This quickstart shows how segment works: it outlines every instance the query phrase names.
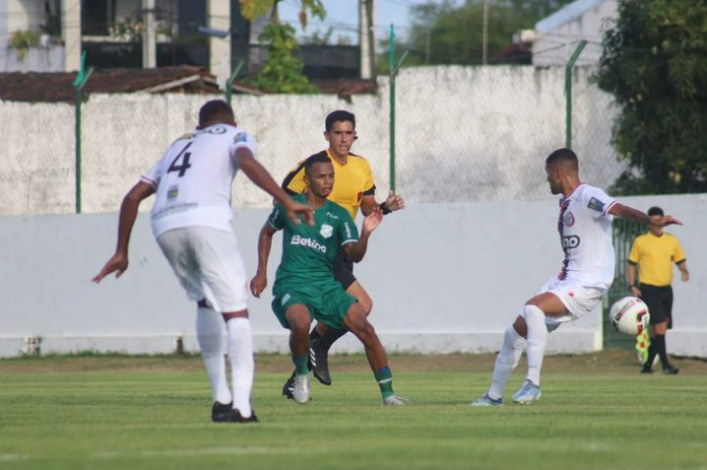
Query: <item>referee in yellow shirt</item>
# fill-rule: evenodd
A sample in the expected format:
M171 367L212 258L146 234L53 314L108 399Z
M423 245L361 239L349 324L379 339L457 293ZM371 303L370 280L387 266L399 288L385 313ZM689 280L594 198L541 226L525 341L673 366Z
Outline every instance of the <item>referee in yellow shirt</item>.
M673 275L672 263L675 263L681 272L681 281L689 281L689 275L685 254L675 235L663 232L661 226L649 225L650 231L635 238L628 259L628 281L632 295L639 297L647 304L650 313L651 339L647 360L643 365L641 373L653 373L652 366L656 356L660 357L664 374L674 375L680 370L670 364L666 350L665 336L668 329L672 328L672 315L673 291L671 286ZM647 213L654 221L658 222L665 216L661 207L651 207ZM638 277L641 284L637 284L636 267L638 267Z

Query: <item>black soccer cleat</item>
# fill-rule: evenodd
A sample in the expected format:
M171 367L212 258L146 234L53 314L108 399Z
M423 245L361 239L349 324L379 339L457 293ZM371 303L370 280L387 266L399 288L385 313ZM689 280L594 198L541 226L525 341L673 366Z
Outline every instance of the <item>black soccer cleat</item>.
M311 368L314 375L318 380L321 383L326 386L330 386L332 383L328 368L328 352L319 346L319 340L312 340L310 343L310 351L309 349Z
M652 364L644 363L641 369L641 374L652 374L653 372L651 365Z
M670 364L666 365L668 366L663 367L663 373L666 375L676 375L679 373L679 369Z
M283 386L282 391L282 395L283 395L288 399L294 399L294 382L295 372L292 373L292 374L287 380Z
M232 403L226 404L222 404L217 401L213 403L212 412L212 422L229 422L231 419Z
M254 410L251 410L251 416L247 418L242 417L238 409L231 410L229 422L234 423L255 423L259 422Z

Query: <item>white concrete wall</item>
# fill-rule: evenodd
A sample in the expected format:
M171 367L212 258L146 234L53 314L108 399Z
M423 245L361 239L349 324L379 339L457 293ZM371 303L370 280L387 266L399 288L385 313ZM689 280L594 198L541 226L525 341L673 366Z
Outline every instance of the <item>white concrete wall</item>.
M367 258L357 268L357 275L375 301L371 319L388 349L392 351L440 352L485 352L499 349L503 331L524 304L548 278L556 274L563 259L556 232L557 202L551 197L539 201L435 204L413 204L406 210L388 217L373 237ZM110 277L98 286L89 282L114 250L118 215L113 214L0 217L0 356L16 356L23 350L25 337L40 337L43 354L85 350L154 353L174 351L176 337L183 337L186 350L197 350L193 327L195 309L177 283L151 235L148 217L141 214L133 234L130 268L119 281ZM657 203L686 223L672 230L683 243L692 275L690 283L675 282L675 328L668 336L669 351L683 355L707 357L706 332L707 254L700 248L707 225L705 214L707 195L625 199L626 203L642 209ZM602 348L601 314L598 310L576 322L564 325L550 336L550 353L582 353ZM262 298L249 300L257 351L287 351L287 337L270 310L270 289ZM266 209L236 210L234 224L248 272L255 271L257 234L267 215ZM346 338L335 346L337 352L362 350L352 338ZM278 234L269 270L273 276L280 254ZM239 192L245 186L242 181L236 185Z
M542 161L551 150L565 145L564 71L560 69L538 69L531 67L451 67L425 67L401 70L397 84L397 190L412 203L454 201L534 199L545 196ZM159 96L135 94L127 95L92 95L83 108L83 212L116 211L121 197L179 135L194 128L199 107L210 97L168 94ZM348 102L332 95L295 96L291 95L234 96L233 102L239 123L257 138L260 158L278 180L299 161L327 146L322 135L325 115L336 109L348 109L356 113L359 139L352 150L370 160L381 195L387 192L389 184L389 89L387 79L381 79L379 95L356 95ZM4 142L0 178L0 215L71 213L74 207L75 181L74 109L72 104L35 104L4 102L0 104L0 140ZM579 152L585 176L599 186L609 186L625 165L617 161L609 142L611 125L615 114L610 97L590 83L590 71L579 69L575 75L573 145ZM270 199L250 185L234 195L235 207L267 207Z

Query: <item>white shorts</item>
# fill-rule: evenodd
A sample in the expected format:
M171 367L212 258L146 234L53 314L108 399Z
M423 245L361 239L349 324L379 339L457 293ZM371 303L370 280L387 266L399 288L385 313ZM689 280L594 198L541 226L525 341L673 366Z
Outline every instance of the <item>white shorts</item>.
M222 313L241 311L247 309L247 280L243 261L238 248L236 238L233 232L202 226L190 226L167 231L157 237L157 242L173 269L179 281L186 291L189 298L197 302L206 299L215 310Z
M546 316L545 322L550 331L556 329L561 323L575 320L592 311L599 305L605 292L603 289L592 287L585 287L578 284L560 280L555 277L547 282L540 290L539 294L548 292L553 294L558 297L567 309L567 313L562 316Z

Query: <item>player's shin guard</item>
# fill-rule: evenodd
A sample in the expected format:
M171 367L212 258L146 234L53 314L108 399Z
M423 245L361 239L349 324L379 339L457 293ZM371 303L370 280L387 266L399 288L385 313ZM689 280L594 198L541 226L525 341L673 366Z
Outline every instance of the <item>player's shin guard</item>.
M540 375L548 333L547 327L545 323L545 314L538 306L528 305L524 306L524 316L527 327L527 355L528 371L527 380L531 381L535 386L540 386Z
M390 396L394 395L392 381L392 373L388 366L382 368L375 372L374 376L379 385L380 390L383 398L384 399Z
M512 325L506 329L504 336L503 344L497 356L492 378L491 386L488 392L489 398L496 399L502 398L507 382L512 372L517 366L526 344L526 340L518 334Z
M221 314L210 308L202 307L197 308L196 327L196 333L207 373L211 384L212 389L213 401L223 404L230 404L232 400L231 393L227 383L226 374L225 361L223 349L222 329L223 321Z
M239 410L242 417L247 418L251 416L252 412L250 402L254 373L253 342L250 321L246 318L233 318L227 322L228 336L228 353L232 371L233 408Z

